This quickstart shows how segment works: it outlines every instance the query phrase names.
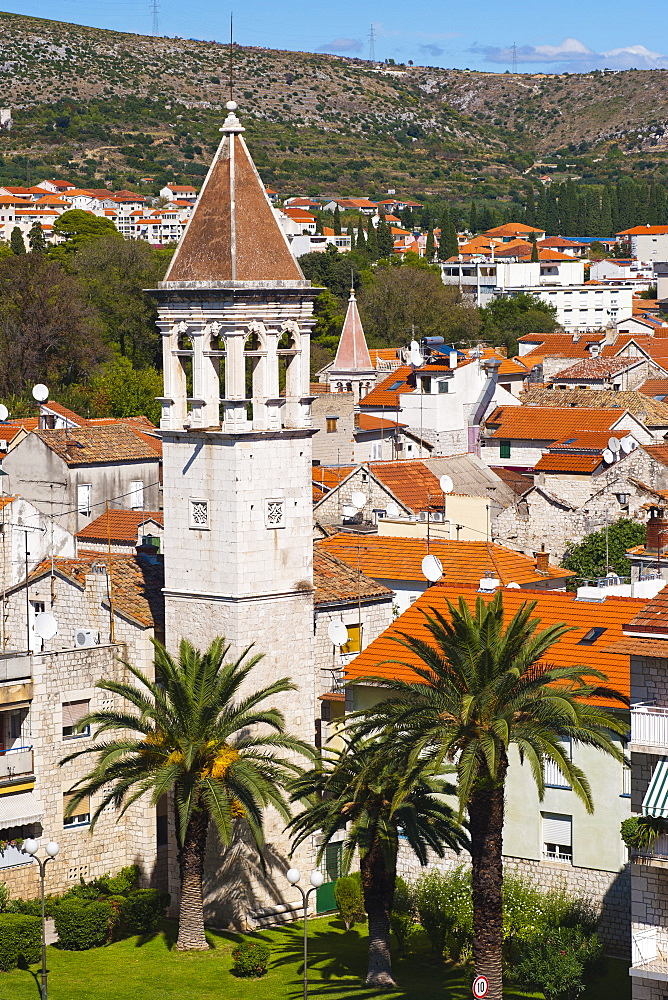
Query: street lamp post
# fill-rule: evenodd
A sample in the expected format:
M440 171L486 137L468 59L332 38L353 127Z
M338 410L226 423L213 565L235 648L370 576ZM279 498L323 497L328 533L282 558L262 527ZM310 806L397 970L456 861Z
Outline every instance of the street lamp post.
M308 901L311 894L317 890L324 882L324 877L322 873L316 870L311 873L309 879L312 887L305 892L298 883L301 877L300 871L296 868L292 868L286 874L287 880L299 890L301 894L303 902L304 920L304 960L303 983L303 994L304 1000L308 1000L308 970L307 966L308 954L308 946L307 923Z
M47 857L42 860L36 856L39 845L36 840L29 838L24 841L22 850L33 858L39 866L41 889L41 947L42 957L41 980L41 1000L48 1000L47 966L46 959L45 905L45 872L48 861L54 859L59 852L59 845L51 840L45 847Z

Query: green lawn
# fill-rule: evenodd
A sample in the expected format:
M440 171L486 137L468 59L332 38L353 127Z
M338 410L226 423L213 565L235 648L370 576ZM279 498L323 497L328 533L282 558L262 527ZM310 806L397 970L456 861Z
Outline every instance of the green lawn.
M211 950L207 953L185 954L174 952L175 924L166 921L162 931L148 940L134 938L82 953L67 952L48 947L49 1000L275 1000L299 1000L302 994L301 964L302 928L300 923L257 934L273 948L269 973L260 980L240 980L231 975L231 951L239 938L232 934L210 933ZM311 996L316 1000L369 1000L379 994L363 988L366 954L366 929L363 925L345 933L340 922L333 918L319 918L309 924ZM432 963L423 942L417 941L414 955L395 961L394 970L401 989L383 996L400 1000L460 1000L470 997L470 975ZM630 980L625 963L608 961L603 977L586 989L585 1000L629 1000ZM37 967L0 974L0 1000L39 1000ZM509 999L527 996L509 988L504 995Z

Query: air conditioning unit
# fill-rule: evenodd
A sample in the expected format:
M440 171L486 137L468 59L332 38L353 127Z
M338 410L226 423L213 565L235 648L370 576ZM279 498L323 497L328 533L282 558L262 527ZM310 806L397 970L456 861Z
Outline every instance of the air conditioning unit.
M99 644L99 632L89 628L80 628L75 631L74 636L74 642L75 648L81 648L90 647Z
M419 512L419 519L421 522L425 522L428 520L429 516L428 512L424 511L420 511L422 512Z
M429 516L431 522L443 523L444 519L443 513L439 512L432 512Z

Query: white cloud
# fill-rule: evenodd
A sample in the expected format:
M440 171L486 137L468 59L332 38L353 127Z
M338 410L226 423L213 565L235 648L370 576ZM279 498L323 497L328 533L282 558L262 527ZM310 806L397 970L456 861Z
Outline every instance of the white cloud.
M469 51L482 55L487 62L512 65L514 55L518 64L541 64L549 66L558 65L560 69L575 72L580 72L607 67L617 69L644 69L668 67L668 58L641 45L631 45L597 53L575 38L567 37L559 45L517 46L514 54L511 46L502 47L478 45L473 45Z
M320 46L317 51L329 53L344 52L360 52L363 47L361 40L342 37L338 37L327 43Z

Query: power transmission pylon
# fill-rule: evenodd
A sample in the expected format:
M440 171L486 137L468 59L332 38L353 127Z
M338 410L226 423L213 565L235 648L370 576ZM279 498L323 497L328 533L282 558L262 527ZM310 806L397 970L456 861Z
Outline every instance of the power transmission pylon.
M157 36L159 31L158 18L159 8L158 4L158 0L150 0L150 7L152 18L152 32L153 36Z
M369 61L373 63L375 60L375 33L374 26L372 23L370 26L370 30L368 34L369 44Z
M512 70L513 74L517 73L517 47L515 43L513 43L512 50Z

